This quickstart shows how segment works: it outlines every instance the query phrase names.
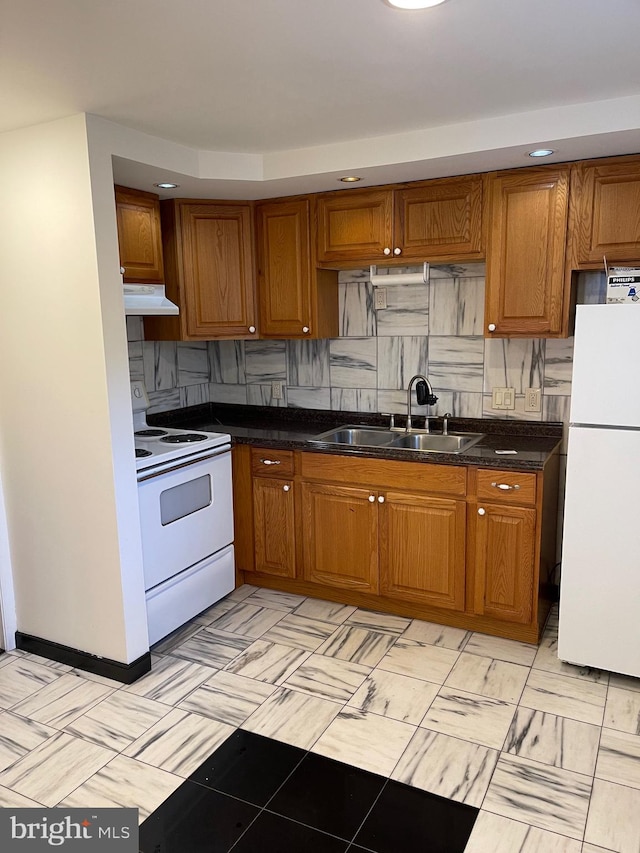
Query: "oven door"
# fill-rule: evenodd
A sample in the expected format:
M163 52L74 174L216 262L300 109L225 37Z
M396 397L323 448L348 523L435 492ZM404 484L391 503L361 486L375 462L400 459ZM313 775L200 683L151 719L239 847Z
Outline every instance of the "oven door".
M138 489L145 584L146 591L233 542L232 478L230 445L224 445L187 461L175 460L150 473L140 472Z

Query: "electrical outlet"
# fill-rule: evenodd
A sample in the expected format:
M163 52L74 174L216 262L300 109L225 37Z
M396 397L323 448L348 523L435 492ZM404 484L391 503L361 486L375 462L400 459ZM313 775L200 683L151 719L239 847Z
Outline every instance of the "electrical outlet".
M280 400L283 399L284 382L280 381L272 381L271 386L271 397L276 400Z
M499 387L492 389L492 409L509 410L515 409L515 388L511 387Z
M541 412L541 388L527 388L525 392L525 397L524 410L527 412Z
M374 287L374 307L376 310L381 309L387 309L387 293L386 288L382 287Z

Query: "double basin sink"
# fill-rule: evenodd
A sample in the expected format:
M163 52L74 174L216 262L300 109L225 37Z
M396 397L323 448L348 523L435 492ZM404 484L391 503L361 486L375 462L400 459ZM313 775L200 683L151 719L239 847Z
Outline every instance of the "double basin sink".
M341 446L360 447L385 447L391 449L402 449L422 452L463 453L482 439L485 434L477 433L451 433L445 434L414 430L408 433L403 431L385 429L384 427L371 427L352 425L345 425L315 436L311 441Z

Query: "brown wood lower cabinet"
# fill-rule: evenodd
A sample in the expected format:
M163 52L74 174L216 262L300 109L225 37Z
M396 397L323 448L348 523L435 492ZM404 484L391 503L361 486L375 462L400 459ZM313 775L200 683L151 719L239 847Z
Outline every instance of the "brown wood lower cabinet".
M385 596L463 611L465 602L465 502L404 493L387 492L380 507L380 593Z
M523 507L484 504L476 509L475 534L475 589L474 612L499 619L528 624L532 619L536 524L536 509Z
M378 520L376 498L370 489L349 487L340 485L303 482L301 494L301 529L304 533L303 556L303 574L307 581L372 593L378 593Z
M285 577L295 577L296 572L295 555L295 523L293 482L289 480L256 477L253 487L253 511L255 546L255 571Z
M544 471L532 472L471 467L253 448L250 453L234 448L234 486L236 494L236 560L248 583L263 586L530 642L537 642L550 605L549 586L555 562L558 473L558 455L550 456Z

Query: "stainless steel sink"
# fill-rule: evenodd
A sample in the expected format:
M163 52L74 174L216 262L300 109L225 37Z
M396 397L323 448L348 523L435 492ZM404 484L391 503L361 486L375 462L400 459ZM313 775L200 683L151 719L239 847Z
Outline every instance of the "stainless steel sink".
M344 425L315 436L311 441L339 445L371 447L388 447L392 449L404 449L425 452L462 453L480 441L485 434L471 433L450 433L446 435L421 431L415 431L408 433L388 430L383 427L371 427L355 425Z
M333 429L314 437L312 441L334 444L358 446L379 446L388 444L399 434L381 427L371 427L346 425L338 428Z
M409 433L398 437L389 444L390 448L406 449L427 452L462 453L477 443L483 438L485 434L469 433L460 434L450 433L446 435L434 433Z

